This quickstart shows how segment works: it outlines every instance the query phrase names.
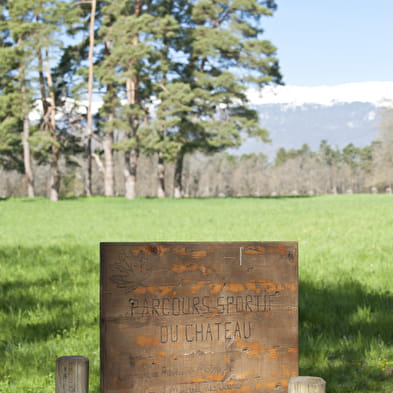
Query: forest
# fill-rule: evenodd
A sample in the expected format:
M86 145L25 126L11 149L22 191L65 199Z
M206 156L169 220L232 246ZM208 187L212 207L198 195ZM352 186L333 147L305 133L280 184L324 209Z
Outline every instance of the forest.
M211 0L176 0L132 1L14 0L0 2L0 197L21 196L47 196L53 201L66 197L99 195L112 196L121 195L133 200L136 196L179 197L309 195L331 193L392 192L392 114L389 109L382 113L378 139L369 146L359 148L352 144L340 149L323 140L318 150L313 152L305 143L300 149L279 149L272 163L264 154L230 155L226 150L240 146L244 135L269 142L268 130L264 129L246 96L247 88L283 83L275 46L263 37L263 19L272 16L277 6L273 0L231 0L219 2Z

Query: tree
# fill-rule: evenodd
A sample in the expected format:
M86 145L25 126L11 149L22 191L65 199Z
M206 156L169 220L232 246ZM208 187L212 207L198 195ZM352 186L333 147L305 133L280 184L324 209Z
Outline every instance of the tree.
M87 146L88 164L86 192L87 196L92 196L92 151L93 123L92 105L93 95L93 89L94 67L93 60L94 50L95 28L95 23L96 7L97 3L96 0L90 0L91 2L90 22L89 29L89 44L88 67L88 95L87 118L87 126L86 130L87 138Z
M294 158L301 157L305 158L308 156L312 155L311 149L310 148L307 144L303 144L301 148L299 149L289 149L288 151L284 148L283 147L279 148L276 154L275 161L275 166L279 166L283 164L287 161Z
M144 143L141 133L141 125L148 121L149 111L149 104L153 91L152 83L155 68L159 62L159 43L162 38L162 31L173 29L176 22L167 14L171 11L164 7L165 3L160 1L148 3L141 0L137 0L130 2L123 0L116 0L106 6L104 10L105 17L103 23L102 32L104 41L112 44L101 66L101 73L114 76L114 84L124 87L124 99L126 103L117 114L116 122L118 131L122 133L124 137L115 147L124 153L125 196L129 199L134 199L136 195L136 181L138 158ZM160 13L153 15L152 10L157 8L161 8Z
M41 92L41 99L43 107L43 113L42 131L49 133L51 141L50 178L50 201L57 201L59 197L60 183L60 178L59 161L61 149L56 121L56 111L57 105L55 92L56 88L53 79L50 52L58 50L60 45L57 35L61 30L64 35L69 25L79 21L78 16L78 10L71 4L67 1L56 0L56 2L45 0L41 0L35 3L36 31L36 37L41 46L36 47L38 62L38 69ZM44 78L45 74L46 80Z
M46 0L35 1L31 0L15 0L7 4L6 13L3 9L2 15L8 27L9 33L9 43L14 50L15 59L18 65L17 70L12 72L15 82L19 87L19 96L18 100L19 114L15 113L14 118L22 118L23 128L23 134L24 165L28 186L28 192L30 196L34 195L33 186L33 179L30 161L30 142L34 139L40 147L50 147L51 153L51 189L50 196L51 200L57 200L60 184L60 175L58 167L60 148L57 134L56 117L56 107L55 88L52 74L50 52L61 47L57 35L68 23L72 23L75 19L75 13L71 4L65 0L50 1ZM30 135L29 113L33 108L33 102L37 97L32 94L34 88L40 91L40 98L42 106L42 112L41 132L35 134L33 139ZM38 78L33 77L37 72Z
M185 27L189 24L191 4L188 0L162 0L156 2L150 11L154 18L159 21L155 30L156 36L155 45L157 49L154 55L156 60L152 65L152 93L154 97L155 105L152 109L153 114L149 113L148 121L143 124L141 131L143 142L143 153L148 155L157 154L157 195L160 199L165 196L165 162L174 162L174 158L179 145L172 136L172 131L176 128L176 124L179 117L177 111L184 107L183 98L187 102L190 98L188 91L182 88L186 87L173 78L176 76L173 69L179 60L176 56L176 52L181 45ZM179 102L179 95L183 97ZM177 100L180 105L180 109L177 105Z
M161 90L158 94L160 108L157 112L157 116L148 128L156 131L157 151L175 162L174 188L176 198L182 195L182 172L184 155L195 151L214 152L239 145L241 132L256 136L267 142L267 132L259 126L257 113L249 108L246 97L246 90L252 83L260 87L266 84L280 81L280 75L274 47L269 41L261 39L262 29L262 18L271 15L276 6L274 1L234 0L219 2L208 0L200 0L195 2L186 2L179 23L182 28L177 38L168 43L172 61L168 63L168 77L165 84L161 84Z
M113 22L113 18L109 15L102 15L102 11L100 21L102 25L99 37L102 45L102 49L97 61L96 72L97 77L104 92L103 104L99 112L99 118L98 123L102 136L102 142L104 157L104 163L103 167L104 177L104 190L105 196L115 196L114 170L114 160L113 156L115 131L118 127L117 122L119 111L121 107L121 102L119 96L119 86L116 82L116 78L113 72L108 72L108 67L107 62L111 54L111 43L107 37L107 32ZM120 120L120 129L122 124Z
M115 192L114 175L114 161L113 157L114 143L114 136L117 126L116 117L121 104L117 94L118 89L111 75L102 75L101 81L105 82L106 90L103 101L103 105L100 109L100 115L99 119L100 130L103 134L102 142L104 155L104 163L103 167L104 175L104 190L105 196L114 196ZM110 50L110 43L106 41L105 47L108 54Z
M109 32L115 20L116 15L112 15L109 8L110 2L98 2L95 9L94 2L81 2L81 7L85 21L90 23L79 26L78 34L84 38L80 41L69 46L65 50L57 71L58 75L64 75L64 82L60 86L66 96L73 96L76 102L81 102L87 97L86 116L81 116L81 130L86 129L85 133L80 134L85 146L86 169L85 180L85 195L91 195L92 157L96 160L100 171L104 176L104 192L107 197L115 195L114 182L114 162L113 155L115 134L116 130L120 131L126 127L126 121L122 121L120 114L121 110L121 83L117 82L117 66L112 70L110 63L111 54L113 45L109 39ZM93 118L92 103L93 80L96 84L99 94L103 95L102 104L97 115Z
M340 160L340 154L339 150L331 147L326 140L322 140L319 149L321 160L328 166L329 170L329 177L330 189L333 194L337 194L337 167Z
M0 62L1 78L0 87L1 93L0 104L1 132L0 152L8 156L8 169L12 161L14 168L25 173L27 188L27 196L34 197L34 183L31 162L29 113L32 107L31 90L29 85L28 72L31 68L32 58L32 52L30 47L29 36L32 32L31 25L31 16L27 13L23 3L17 1L1 4L0 11L2 43L0 50ZM23 160L19 159L20 147L23 147Z
M107 183L108 175L112 174L110 190L106 195L114 195L113 176L113 170L107 170L106 138L101 138L100 132L104 131L102 113L94 117L93 110L93 89L98 81L102 82L99 65L103 60L109 44L101 42L98 35L98 30L102 23L102 9L105 3L92 0L78 3L81 15L81 22L70 29L70 33L81 37L77 42L73 42L65 48L59 64L55 70L55 74L61 82L57 84L57 94L68 97L72 97L80 117L73 119L73 124L78 124L80 138L84 147L84 153L83 157L86 161L86 171L84 175L85 183L85 195L92 195L93 157L96 161L100 171L104 173L104 181L108 190ZM103 165L99 156L101 144L105 152L105 160ZM112 152L110 148L110 165L112 168ZM111 105L118 105L119 103L116 99ZM86 100L87 104L83 105Z

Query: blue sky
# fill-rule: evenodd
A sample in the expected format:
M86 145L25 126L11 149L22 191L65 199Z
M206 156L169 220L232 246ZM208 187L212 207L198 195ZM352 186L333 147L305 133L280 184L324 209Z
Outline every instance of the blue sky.
M278 8L274 16L265 21L265 38L269 38L278 49L278 57L280 62L285 84L309 86L332 85L355 82L376 81L393 81L393 0L277 0Z

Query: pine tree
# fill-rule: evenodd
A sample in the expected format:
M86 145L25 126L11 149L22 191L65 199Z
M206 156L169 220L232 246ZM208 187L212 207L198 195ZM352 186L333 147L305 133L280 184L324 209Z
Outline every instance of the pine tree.
M79 136L83 146L83 156L86 160L85 187L85 195L89 196L92 195L92 181L93 167L92 162L94 157L99 167L99 171L105 172L97 151L101 143L99 136L99 131L97 121L93 115L93 88L97 86L96 69L97 58L102 44L97 39L97 32L101 22L103 2L97 2L97 0L89 0L77 3L80 11L80 23L68 30L70 34L78 35L79 39L76 43L75 40L64 49L60 62L54 71L56 77L62 81L57 84L57 96L71 97L75 107L75 112L70 120L74 129ZM82 105L86 101L87 105Z
M121 103L119 97L119 86L116 82L115 72L107 68L105 62L111 54L111 43L103 32L111 26L113 22L111 15L104 17L103 10L108 4L98 1L94 17L91 16L94 11L94 2L88 1L81 3L83 18L86 21L84 25L79 26L78 35L83 37L80 41L69 46L65 50L56 72L64 77L64 82L60 87L65 95L74 97L75 103L81 102L86 96L86 90L88 99L86 115L82 117L79 126L80 130L86 128L86 133L80 135L85 145L85 154L87 162L87 169L85 179L85 195L91 195L92 158L95 159L100 171L104 176L104 188L106 197L115 195L114 184L114 169L113 150L115 132L117 125L117 118ZM92 105L92 95L93 82L103 96L103 104L100 108L98 113L93 120ZM104 161L101 160L101 146L103 151ZM94 136L95 144L91 144Z
M139 41L139 35L143 31L143 27L140 22L141 18L141 4L140 0L129 2L121 0L117 0L108 5L105 9L106 16L112 23L105 23L103 30L104 40L115 43L102 64L102 68L108 73L116 75L116 82L120 85L124 85L126 92L125 97L127 104L122 108L119 121L120 131L124 133L125 138L118 148L124 152L125 197L129 199L135 198L136 177L137 161L139 153L139 137L138 130L143 111L141 104L140 91L140 63L147 53Z
M86 191L87 196L92 196L92 148L93 126L93 117L92 110L93 90L94 66L93 60L94 52L95 30L95 20L97 1L95 0L90 0L91 2L90 20L89 29L89 43L88 66L88 94L87 117L87 125L86 129L87 139L87 157L88 163Z
M191 3L187 0L166 0L156 2L150 10L155 19L160 21L156 33L158 39L155 44L157 49L156 55L157 59L152 69L152 81L155 106L150 114L149 121L144 123L142 127L143 147L144 154L157 154L157 197L165 197L165 161L174 162L179 144L173 137L173 132L177 127L176 123L179 119L179 113L190 98L188 86L179 81L174 69L182 63L182 59L178 52L184 42L184 32L190 22L191 10ZM180 107L176 106L179 102Z
M51 181L51 200L57 200L60 186L60 175L58 167L60 152L60 145L58 137L58 128L56 124L56 108L55 87L52 75L52 68L50 52L59 52L62 44L58 35L68 23L73 23L76 19L76 11L72 4L66 0L49 1L45 0L16 0L6 3L7 8L2 10L2 15L8 30L8 43L12 49L18 67L10 72L14 77L14 82L19 88L14 90L19 92L17 100L18 111L14 113L14 120L18 119L22 123L21 132L23 145L25 174L26 172L29 196L34 195L33 186L33 178L30 161L30 141L35 141L38 147L50 149ZM34 136L30 136L29 114L34 108L33 102L38 98L33 92L39 90L42 107L42 113L41 132L37 132Z
M50 175L50 201L57 201L59 197L60 183L60 178L59 161L61 149L59 138L59 132L56 121L56 109L57 105L55 92L56 88L53 78L53 73L50 54L61 48L61 42L57 39L60 32L64 34L68 25L78 21L77 14L78 10L70 2L59 0L55 2L46 0L41 0L34 3L34 12L36 20L36 38L39 44L36 48L38 63L38 70L43 110L43 116L42 129L49 134L51 142Z
M150 130L156 132L157 149L168 156L175 164L174 188L176 198L182 195L182 172L184 155L196 150L213 152L236 146L241 142L241 133L256 136L267 142L267 132L259 126L257 113L249 108L246 97L246 89L253 84L259 86L280 81L278 62L275 56L276 49L269 41L261 39L263 17L271 15L276 6L274 1L238 0L228 0L221 2L210 0L200 0L195 2L190 1L183 5L184 12L177 15L181 19L177 21L182 28L180 35L170 43L169 53L173 60L169 63L168 80L159 93L160 106L157 117L150 125Z
M121 104L119 97L119 86L116 82L116 78L113 72L108 72L106 61L110 58L111 52L111 43L106 35L106 31L110 28L113 22L113 17L106 16L101 13L100 21L102 25L99 40L103 49L101 51L98 58L96 68L96 73L101 89L104 91L103 104L99 111L99 120L98 122L99 130L102 136L102 142L104 158L103 170L104 174L104 190L105 196L115 196L114 168L114 144L115 132L118 127L118 115ZM119 120L119 127L122 128L122 122Z
M29 114L32 107L32 98L31 85L28 74L31 69L33 58L31 47L30 35L32 31L31 23L32 15L26 9L24 4L21 0L2 4L0 12L1 16L2 47L0 49L2 83L1 84L1 104L2 120L1 132L3 136L7 136L8 151L9 155L13 156L19 170L25 173L27 188L28 197L34 197L34 183L31 163L30 130ZM23 160L15 159L20 145L22 147L23 155Z
M20 107L21 97L17 79L15 75L18 71L17 64L17 60L13 49L3 39L0 48L0 165L6 169L15 169L24 173L23 158L23 151L21 134L21 130L23 126L23 119L20 115Z
M137 0L131 2L123 0L117 0L110 3L104 10L106 20L104 19L102 31L104 39L112 44L110 52L101 65L101 72L115 76L115 84L124 87L124 99L126 104L122 106L117 117L117 130L123 134L124 138L115 147L124 153L125 196L129 199L134 199L136 195L136 181L138 157L144 146L144 139L141 134L141 125L149 121L149 103L153 92L154 72L160 59L159 50L164 32L176 28L176 22L169 14L170 10L165 7L167 2L148 2Z

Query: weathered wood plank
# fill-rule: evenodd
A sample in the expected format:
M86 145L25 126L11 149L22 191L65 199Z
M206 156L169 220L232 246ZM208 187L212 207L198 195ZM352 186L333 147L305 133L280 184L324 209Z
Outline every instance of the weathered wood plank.
M89 362L87 358L82 356L65 356L57 358L56 362L56 393L88 393L89 366Z
M326 382L322 378L318 377L303 376L301 377L292 377L289 382L288 393L326 393Z

